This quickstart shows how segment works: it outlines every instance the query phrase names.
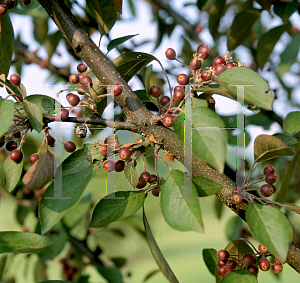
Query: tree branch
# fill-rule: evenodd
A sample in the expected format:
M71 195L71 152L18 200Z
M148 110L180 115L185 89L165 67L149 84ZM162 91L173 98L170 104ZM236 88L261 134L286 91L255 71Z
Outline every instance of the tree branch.
M155 116L148 110L134 93L123 78L119 75L115 68L83 30L62 0L38 0L42 6L50 16L78 54L87 64L103 85L113 85L117 83L124 85L123 91L120 96L115 97L115 100L122 109L127 117L127 121L136 125L134 132L138 133L146 137L153 135L158 143L163 143L162 147L174 155L177 160L184 164L184 145L178 138L175 132L163 126L162 122L157 120ZM238 205L233 205L230 200L230 196L235 192L236 187L235 183L228 179L225 175L218 172L205 162L194 155L189 162L192 167L192 172L193 176L202 176L212 180L223 185L222 190L216 195L220 200L243 219L245 220L245 210L247 205L246 201ZM288 263L296 270L300 273L300 248L295 243L291 243L287 258Z

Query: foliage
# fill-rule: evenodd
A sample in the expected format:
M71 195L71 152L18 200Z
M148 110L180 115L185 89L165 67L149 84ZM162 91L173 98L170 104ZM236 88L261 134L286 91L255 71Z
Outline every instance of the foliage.
M299 214L299 161L300 147L299 106L294 98L295 86L286 85L286 76L300 75L295 67L299 44L299 31L292 23L292 18L298 15L299 7L297 2L271 1L237 1L228 3L223 0L206 1L202 0L182 5L182 11L192 9L207 18L206 22L192 23L173 7L174 1L168 5L162 0L150 1L153 17L158 29L153 54L157 52L166 38L173 38L177 25L182 25L183 31L176 56L165 54L173 62L164 64L158 60L159 56L139 51L146 42L138 42L140 35L127 30L121 37L111 39L111 30L123 22L122 7L128 4L133 18L138 17L137 4L131 0L90 0L81 5L76 1L32 0L30 4L20 1L4 15L0 15L0 121L0 181L2 202L13 202L17 210L8 212L16 219L19 231L0 231L0 282L13 282L9 272L18 253L34 254L38 259L35 263L35 282L90 282L94 280L110 282L130 282L125 270L134 263L133 256L126 258L112 252L120 244L130 245L129 254L135 252L134 239L138 235L146 240L158 268L153 270L145 265L143 271L144 282L154 282L159 274L170 282L184 282L159 246L154 218L149 221L151 213L162 216L165 222L174 230L204 233L208 213L204 209L211 198L218 198L239 216L232 218L233 227L223 225L230 242L225 248L236 267L221 275L216 246L203 249L202 258L216 282L258 282L260 277L253 273L242 260L243 255L250 254L255 258L252 266L259 267L261 260L267 258L273 266L286 262L300 273L300 249L291 239L298 238L300 232L295 225L293 213ZM218 112L227 105L218 105L218 96L248 109L243 128L245 143L250 143L249 125L256 125L268 130L276 121L281 128L277 133L256 135L251 157L246 160L251 166L244 165L246 172L242 184L235 184L239 171L230 162L228 156L239 136L240 122L237 115L225 116ZM70 105L66 107L44 93L27 95L26 83L16 82L9 74L15 68L20 75L31 62L49 70L53 81L68 83L68 87L56 96L63 96L63 92L79 92L80 105L67 99ZM42 59L14 35L12 18L14 14L29 16L33 23L33 36L37 44L46 49L47 59ZM71 150L53 129L71 122L77 123L72 139L76 144ZM277 95L285 90L288 103L296 107L282 119L275 109ZM54 65L63 45L69 59L82 75L71 74L68 67ZM105 56L89 38L96 31L99 36L108 38ZM48 271L50 261L62 263L62 273ZM126 83L139 81L144 85L144 89L131 90ZM241 49L249 55L251 63L246 65L238 59L242 55ZM271 82L269 73L276 77L280 90L270 89ZM281 23L274 27L268 24L270 13ZM113 127L115 131L100 142L107 127ZM176 76L180 86L176 94L171 83ZM251 242L263 245L268 252L258 251ZM15 150L21 150L21 162L12 157ZM53 20L59 28L49 31L49 19ZM70 154L61 161L60 153L63 147ZM84 61L90 70L80 71L80 60ZM224 45L225 37L229 52L218 52ZM105 108L109 113L114 112L114 118L104 117ZM147 205L156 202L157 210L149 210ZM210 34L212 42L209 48L205 32ZM33 163L31 159L35 152L40 157ZM264 180L271 191L262 190ZM209 57L205 55L201 48L209 49ZM177 63L189 68L177 70ZM226 214L214 206L220 217ZM121 53L113 59L112 50ZM288 44L281 41L284 36L289 38ZM256 173L257 168L271 172ZM183 260L180 265L188 266L188 260ZM100 131L94 131L93 125L100 127ZM77 117L68 117L73 110ZM90 133L84 142L87 127ZM134 274L131 282L138 282ZM130 132L138 134L134 139Z

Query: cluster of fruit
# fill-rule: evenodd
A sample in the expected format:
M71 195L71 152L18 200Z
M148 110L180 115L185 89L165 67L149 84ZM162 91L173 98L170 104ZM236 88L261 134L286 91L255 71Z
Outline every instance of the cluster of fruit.
M282 272L283 268L282 263L278 257L275 257L275 262L271 263L266 257L271 255L270 254L267 249L263 245L259 244L258 249L254 255L247 253L243 255L230 255L227 250L219 250L217 253L218 262L217 260L218 272L218 276L225 276L229 273L234 270L243 269L247 269L256 276L259 270L259 269L263 271L268 271L272 265L273 271L278 274Z
M11 9L15 7L17 3L17 1L13 0L4 0L4 4L1 4L0 7L0 15L4 15L7 11L7 9ZM22 4L25 5L29 5L31 2L31 0L22 0Z
M111 172L115 170L117 172L122 172L124 169L126 164L130 163L136 167L137 163L136 159L139 157L135 158L132 150L127 147L122 147L117 151L114 152L112 148L108 143L108 139L106 138L99 148L99 152L106 158L111 154L118 154L119 158L115 161L111 160L103 160L103 170L106 172ZM138 183L135 187L139 189L144 188L148 184L150 185L145 192L152 191L153 196L159 196L159 189L157 185L157 175L151 174L145 170L145 171L140 174Z
M263 199L260 198L255 195L251 194L251 191L256 191L258 190L263 197L269 197L275 193L276 192L276 188L273 184L275 183L277 179L277 175L275 173L275 168L272 166L266 166L263 171L263 175L260 176L251 181L247 181L249 174L251 177L251 169L249 172L242 187L236 192L231 195L231 202L236 205L242 203L244 199L245 200L249 202L255 199L259 200L261 204L262 203L266 205L274 206L275 205L271 202L267 202ZM254 185L261 182L263 180L268 184L263 184L262 186L258 187L252 186Z

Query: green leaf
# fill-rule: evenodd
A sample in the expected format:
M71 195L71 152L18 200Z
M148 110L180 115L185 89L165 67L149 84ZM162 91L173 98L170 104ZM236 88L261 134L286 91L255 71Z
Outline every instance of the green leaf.
M124 283L123 277L121 272L120 269L114 266L109 266L97 265L96 268L101 275L110 283Z
M276 44L279 40L282 35L287 29L287 25L281 25L271 29L267 32L262 35L258 41L256 58L260 68L263 68L272 52Z
M287 145L278 138L277 137L263 134L258 136L257 136L254 142L254 157L256 162L260 162L264 161L281 156L290 156L294 155L294 151L290 149Z
M24 99L23 106L25 111L29 119L31 125L33 129L34 129L38 132L41 132L43 128L43 115L42 111L39 107L32 103L25 100Z
M43 249L51 245L52 241L48 237L40 235L34 233L24 232L20 232L6 231L4 232L0 232L0 253L24 253L35 252Z
M298 143L298 139L288 134L276 133L272 135L278 138L283 142L290 148L293 149Z
M48 237L53 243L52 245L43 250L38 252L37 255L38 255L40 259L46 260L50 260L54 259L57 255L59 255L64 248L68 240L68 235L63 226L59 221L50 231L48 231L45 235L43 235Z
M129 52L121 55L116 58L112 61L120 75L128 82L137 72L152 61L154 60L158 61L158 59L152 55L146 53L138 52Z
M297 11L298 7L298 3L296 1L294 2L283 2L279 1L274 4L274 13L281 18L284 23L287 22L292 14Z
M14 40L14 33L12 24L8 13L5 14L0 17L0 75L4 74L6 79L8 75L11 64L11 60L13 52Z
M57 280L46 280L48 281L39 282L42 283L68 283L71 281Z
M153 102L149 96L147 94L146 90L142 89L144 90L136 90L134 91L136 95L140 98L141 101L146 102Z
M161 271L169 281L169 282L174 283L179 283L179 282L176 277L165 258L162 253L156 242L151 230L144 211L143 209L143 221L145 229L147 239L150 249L151 252L157 264Z
M13 102L9 100L5 100L0 97L0 122L1 120L0 127L0 137L3 137L10 125L14 116L14 106Z
M47 150L45 154L38 159L29 169L25 174L23 177L23 182L29 189L36 190L40 189L53 179L54 175L54 156L51 152Z
M208 106L208 102L204 99L200 99L193 97L192 102L192 108L203 107L207 108Z
M148 66L145 72L144 77L144 82L146 90L146 94L149 95L150 93L150 79L152 72L152 66L153 68L152 64Z
M297 56L299 52L300 40L300 34L296 35L295 35L290 43L286 46L285 50L281 53L280 58L280 63L278 66L277 72L279 76L281 76L290 70L291 66L295 63L295 59Z
M232 241L240 237L242 224L243 224L243 221L239 216L235 215L229 219L226 223L226 236L229 241Z
M124 191L119 191L106 196L98 202L93 212L92 219L88 227L94 228L98 228L106 226L112 222L126 218L136 213L142 206L144 204L145 196L144 192ZM116 199L120 197L121 199Z
M204 232L204 226L203 224L199 201L195 187L191 182L192 198L184 198L184 190L187 190L189 188L184 188L184 172L177 170L172 170L163 186L161 193L161 202L160 202L162 213L166 222L174 229L181 231L189 231Z
M289 222L279 209L271 206L255 204L251 203L247 205L246 212L246 220L249 227L251 233L254 238L268 249L274 256L278 256L283 263L287 255L289 245L292 239L293 231L291 226Z
M3 172L4 172L5 187L8 192L11 192L16 186L20 179L22 171L23 165L23 160L18 164L11 160L9 156L8 155L6 159L4 162Z
M49 62L50 61L53 55L56 51L57 48L60 41L63 37L61 32L62 31L58 30L57 31L51 34L47 35L46 39L45 37L44 45L46 49L48 57Z
M269 11L270 11L271 6L272 4L272 0L254 0L259 4L260 4L263 9Z
M222 280L221 283L257 283L257 277L247 269L244 269L240 270L234 270L226 275Z
M235 16L232 24L230 28L227 33L227 42L228 50L233 50L244 42L247 37L248 39L251 28L258 18L260 17L262 10L260 9L250 8L252 9L247 9L240 12Z
M9 80L6 80L5 83L6 86L8 86L8 88L6 88L6 90L8 94L12 94L11 90L14 92L12 93L16 95L22 100L23 100L23 96L24 95L25 97L26 95L26 90L23 84L22 83L18 86L15 86L11 84ZM15 96L11 96L16 100L17 100ZM1 79L0 81L3 82ZM22 91L23 92L23 95L22 95ZM20 104L21 106L21 103Z
M102 34L107 34L111 29L114 25L117 19L117 8L113 0L87 0L86 3L91 13L98 23L98 24L100 28L99 32Z
M136 169L132 162L128 163L127 163L124 169L124 173L127 180L132 187L135 188L139 181L139 177Z
M60 106L62 105L59 102L52 98L48 96L39 94L35 94L33 95L27 96L26 99L29 102L33 104L38 108L41 109L42 113L47 114L55 114L55 106L56 104ZM22 107L22 104L18 102L15 102L15 108L17 108L18 109ZM19 110L21 114L26 113L21 110Z
M208 25L210 33L213 38L215 38L218 33L218 29L220 22L220 20L224 12L224 8L225 6L226 0L215 0L211 7L210 6L209 15L209 21Z
M287 134L293 135L299 132L300 132L300 122L299 124L300 116L300 111L294 111L289 113L288 113L286 117L283 122L283 128L284 132L289 133Z
M105 54L108 54L111 50L125 42L130 39L138 35L139 34L135 34L133 35L129 35L121 37L111 40L107 46L107 53Z
M35 39L39 44L43 45L44 42L47 36L49 27L48 26L48 17L40 19L41 18L33 18L33 23L34 27L33 34Z
M192 150L194 154L205 161L209 163L219 171L223 172L226 155L226 149L227 135L226 131L221 128L225 127L224 123L220 117L210 109L202 107L200 107L192 110L192 129L193 127L192 135L193 141L192 146ZM184 140L184 123L190 123L190 120L183 113L175 118L174 123L174 128L176 133L183 142Z
M238 91L236 85L243 87L244 93L245 102L249 105L253 105L267 110L272 110L273 97L272 93L267 93L269 90L269 86L267 82L259 75L254 71L244 67L235 67L225 71L218 76L216 81L218 82L221 81L223 85L219 86L222 90L227 91L234 96L234 99L236 99L238 94L240 96L241 94L236 92ZM245 85L245 87L242 86Z
M48 231L73 207L79 202L84 191L93 176L96 166L97 165L91 164L92 158L91 152L93 148L93 145L84 145L84 148L75 151L64 160L62 164L62 177L56 176L58 185L61 181L62 191L62 197L70 197L70 199L53 198L55 190L54 183L53 183L47 188L39 205L39 213L42 233L46 233Z
M204 177L198 176L192 178L192 182L193 182L195 186L199 197L203 197L213 195L217 193L222 189L223 185L222 185Z
M199 10L201 11L206 5L206 4L210 2L210 0L197 0L196 4Z
M76 226L85 215L87 215L88 211L89 211L92 199L92 194L90 193L86 193L82 198L79 203L75 206L65 215L63 219L63 223L68 226L69 229L71 229Z
M203 249L202 253L203 259L205 263L205 264L212 275L215 276L215 271L217 267L217 263L218 259L216 255L217 255L217 250L213 249Z

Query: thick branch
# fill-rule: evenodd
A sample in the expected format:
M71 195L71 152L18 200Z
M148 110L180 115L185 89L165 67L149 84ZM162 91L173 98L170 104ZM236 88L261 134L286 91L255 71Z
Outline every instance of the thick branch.
M61 122L65 122L82 123L97 125L100 125L110 127L115 129L116 130L128 130L133 131L136 127L135 125L129 122L125 122L113 121L108 120L99 118L94 118L76 117L69 117L65 120ZM56 120L54 115L43 114L44 120L46 122L53 122Z
M161 122L156 120L154 115L146 109L144 105L129 87L124 79L118 74L116 70L110 62L97 47L80 26L62 0L38 0L57 25L77 53L87 64L103 85L112 85L118 83L124 86L123 93L115 99L119 106L123 109L128 121L136 125L136 129L132 130L148 138L152 133L158 143L163 143L163 148L171 153L183 164L184 162L184 145L173 131L163 126ZM223 185L222 190L216 195L220 200L242 218L245 220L245 211L247 204L246 202L236 206L231 203L230 198L237 186L223 174L219 173L205 162L194 155L192 159L192 172L193 176L203 176ZM287 259L289 264L300 273L300 248L293 243L291 243Z

